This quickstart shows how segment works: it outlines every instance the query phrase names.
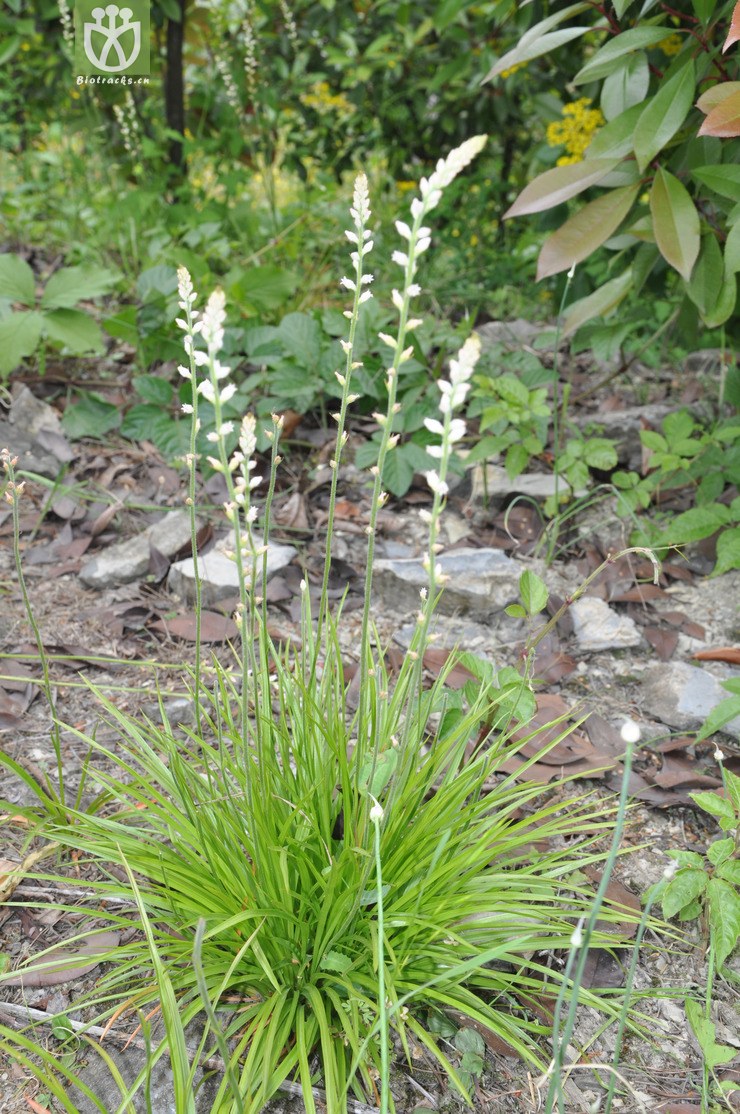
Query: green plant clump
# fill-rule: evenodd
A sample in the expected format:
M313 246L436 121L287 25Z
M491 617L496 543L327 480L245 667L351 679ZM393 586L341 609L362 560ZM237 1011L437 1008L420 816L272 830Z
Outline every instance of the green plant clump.
M235 427L223 411L236 391L223 357L225 298L217 289L201 312L188 271L179 271L179 298L186 357L182 370L191 388L190 500L195 532L195 441L202 404L213 410L209 465L224 476L240 590L237 618L242 647L233 670L217 664L209 675L198 660L192 680L196 727L171 724L161 702L162 725L125 714L98 693L115 746L67 727L90 749L99 795L87 810L77 800L55 801L55 808L28 810L40 831L101 872L92 888L96 922L126 933L101 959L109 964L84 1005L87 1019L143 1021L148 1053L135 1081L126 1086L103 1048L121 1098L95 1098L74 1069L25 1037L2 1027L2 1047L31 1068L64 1109L74 1110L75 1087L102 1111L126 1110L137 1092L148 1089L155 1061L169 1056L177 1112L195 1112L202 1059L219 1055L223 1064L211 1110L257 1112L286 1080L298 1080L307 1110L316 1111L314 1084L322 1086L328 1111L343 1112L351 1095L392 1110L391 1055L411 1061L419 1045L466 1099L482 1065L480 1042L465 1036L446 1044L449 1023L492 1032L530 1064L544 1068L542 1002L557 996L577 1000L569 974L547 960L552 951L579 949L580 923L600 916L589 945L616 948L626 911L595 895L579 868L608 858L600 843L624 809L583 796L565 804L504 773L505 762L523 745L512 736L531 719L535 706L528 675L485 668L457 695L445 684L454 657L430 688L424 684L423 660L443 576L435 558L451 457L466 428L458 413L470 389L480 342L469 336L439 383L439 410L424 423L429 434L428 586L420 594L417 630L399 672L392 677L379 650L371 619L372 569L378 512L385 502L385 464L395 451L398 371L410 357L419 260L432 241L426 222L446 187L480 151L485 139L476 136L439 162L397 228L404 244L392 257L402 276L392 298L398 325L379 337L389 353L377 464L373 470L366 581L359 648L360 694L355 710L349 706L337 622L327 607L333 519L354 372L356 324L370 293L366 263L372 246L367 180L357 177L350 230L352 270L341 282L353 298L343 356L322 591L317 616L304 580L300 646L278 646L269 637L263 589L281 420L274 417L269 475L257 474L255 416L241 419L236 448L229 448ZM531 618L548 601L545 586L530 574L521 587L524 612ZM619 997L580 989L580 1001L618 1019ZM532 730L530 764L557 741L540 743ZM21 497L6 456L11 501ZM44 952L26 968L44 968Z

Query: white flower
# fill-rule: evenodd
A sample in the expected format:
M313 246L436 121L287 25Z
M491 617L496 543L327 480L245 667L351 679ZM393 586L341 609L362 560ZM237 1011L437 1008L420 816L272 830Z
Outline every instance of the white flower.
M570 940L571 947L577 949L582 946L583 942L582 922L579 921L572 934Z
M210 380L203 380L198 386L197 391L204 399L213 404L215 399L215 396L213 386Z
M424 418L424 426L431 432L441 436L444 432L444 428L441 422L436 419L428 418Z
M408 257L406 254L396 250L392 254L392 261L398 264L403 267L406 267L408 263Z
M373 297L372 291L366 290L361 295L358 301L358 304L362 304L364 303Z
M723 762L725 758L725 753L718 747L720 746L715 745L714 755L714 759L718 762Z
M401 237L410 241L412 233L409 225L402 221L396 219L395 226L397 231Z
M460 419L453 419L450 423L448 434L448 439L451 444L462 439L466 432L466 424L464 420Z
M400 312L403 307L403 297L397 289L393 289L391 299L395 308Z
M413 283L408 286L407 288L409 296L415 297L421 294L421 288L419 284Z
M220 392L220 399L222 403L229 401L234 395L237 389L235 383L229 383L224 386Z
M438 161L435 171L427 184L427 195L436 190L442 190L451 183L454 179L481 151L487 140L487 135L477 135L469 139L449 153L446 159Z
M628 718L624 722L621 728L620 733L622 739L625 743L632 744L637 743L641 737L641 730L638 724L633 720Z
M394 349L397 347L397 343L396 339L392 337L388 334L382 332L377 334L381 341L388 346Z
M353 198L353 207L351 214L358 225L364 226L368 221L370 216L368 182L365 174L362 172L355 178Z
M216 352L221 349L223 342L223 328L225 320L225 295L222 289L216 288L209 297L202 319L202 334L208 346L210 352Z
M371 808L369 815L370 820L375 823L379 823L383 820L384 814L384 810L377 800L373 797L374 804Z
M439 476L436 472L430 470L424 475L430 488L434 493L442 497L447 496L449 489L447 483L441 480Z
M340 285L353 292L357 291L356 290L356 284L353 280L344 275L340 281Z

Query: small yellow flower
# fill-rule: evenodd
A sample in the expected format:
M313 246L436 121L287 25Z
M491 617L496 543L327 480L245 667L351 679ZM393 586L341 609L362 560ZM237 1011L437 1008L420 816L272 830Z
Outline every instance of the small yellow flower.
M519 62L521 63L516 63L510 67L502 71L500 75L503 79L506 79L527 66L527 62Z
M546 128L546 142L551 147L563 146L566 152L557 161L557 165L567 165L581 161L596 132L605 122L601 110L589 108L592 99L584 97L563 106L561 120L551 122Z
M400 181L396 181L396 188L402 193L409 192L415 190L417 185L416 181L410 180L402 180Z
M20 49L25 52L29 51L31 49L29 43L24 41L21 45Z
M678 33L674 33L669 36L658 43L658 47L666 57L670 57L679 53L683 44L681 37Z
M476 234L472 234L470 238L469 243L471 247L475 247L479 244L479 239Z

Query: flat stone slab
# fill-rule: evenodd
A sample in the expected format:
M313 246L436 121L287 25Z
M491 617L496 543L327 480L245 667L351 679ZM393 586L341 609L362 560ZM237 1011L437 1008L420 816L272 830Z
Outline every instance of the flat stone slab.
M198 555L198 572L201 582L201 599L203 607L208 607L239 594L239 582L236 562L224 552L233 549L233 541L229 538L221 541L206 556ZM195 602L196 593L195 582L195 563L192 557L171 565L168 577L168 586L171 591L189 603ZM289 564L298 553L294 546L269 544L267 556L267 579ZM261 556L257 563L258 583L261 582L263 560ZM254 540L261 545L259 538Z
M617 614L605 601L595 597L583 597L572 604L570 610L578 649L584 651L597 651L612 650L633 647L642 644L642 636L634 621L629 616Z
M473 617L479 620L492 617L518 597L518 583L523 567L499 550L491 548L462 548L436 557L443 572L451 578L445 586L438 607L439 613L470 612ZM428 576L420 558L376 560L373 569L373 586L387 608L400 614L418 610L420 603L419 589L428 586Z
M488 322L476 328L476 332L480 337L484 348L499 344L511 349L517 349L525 345L533 346L540 336L552 330L546 325L541 325L522 319L513 319L506 321L498 321Z
M651 666L643 676L642 693L642 703L645 712L666 725L682 730L694 730L701 726L708 714L721 702L731 695L714 675L701 668L682 662ZM740 717L736 717L722 728L723 731L740 739Z
M147 574L150 558L150 546L154 547L167 557L171 557L189 543L191 538L191 524L189 511L171 511L160 520L135 537L109 547L86 563L81 569L79 575L83 583L92 588L104 589L133 581Z
M496 500L515 494L519 494L542 500L555 495L555 476L551 473L522 473L515 480L510 479L505 468L492 464L478 464L471 470L471 499L482 501L485 498ZM558 482L558 493L562 495L570 492L570 486L561 478ZM575 491L575 496L579 497L585 494L585 489Z

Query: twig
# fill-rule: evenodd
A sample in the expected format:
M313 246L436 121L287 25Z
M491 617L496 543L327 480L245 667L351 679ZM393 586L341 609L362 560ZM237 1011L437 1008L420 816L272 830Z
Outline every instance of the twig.
M147 1052L146 1041L115 1029L108 1029L65 1017L65 1022L74 1032L87 1037L112 1039L125 1047L132 1046L138 1050ZM4 1016L11 1024L17 1021L49 1025L54 1022L55 1017L42 1010L10 1002L0 1002L0 1016ZM348 1097L346 1101L348 1109L353 1114L377 1114L377 1108ZM203 1070L224 1072L226 1067L221 1056L212 1056L202 1061L200 1066ZM304 1093L303 1087L297 1083L289 1081L282 1081L277 1089L287 1094L300 1098ZM317 1088L311 1088L314 1100L326 1106L326 1093ZM194 1049L188 1049L189 1054L194 1055Z

